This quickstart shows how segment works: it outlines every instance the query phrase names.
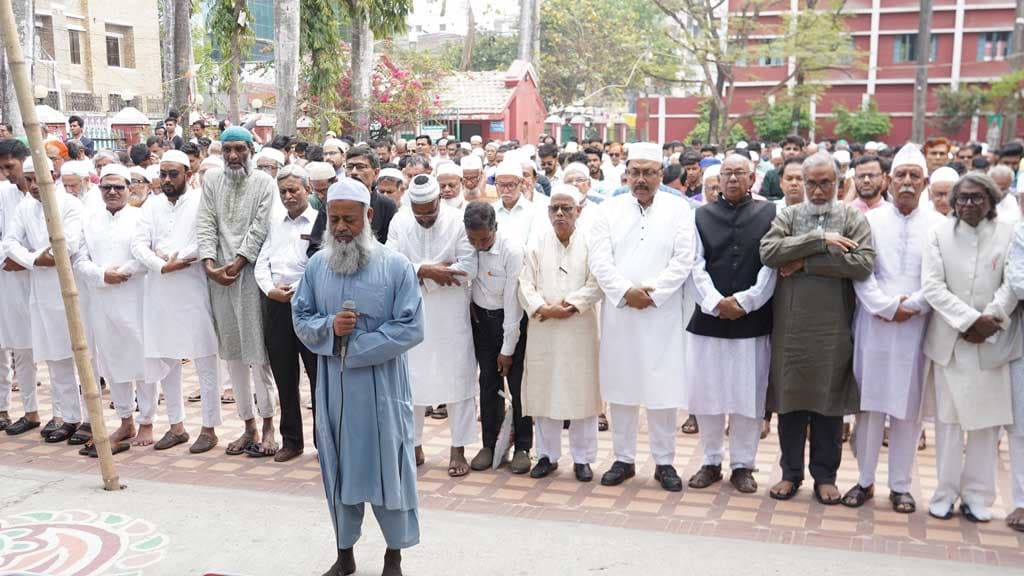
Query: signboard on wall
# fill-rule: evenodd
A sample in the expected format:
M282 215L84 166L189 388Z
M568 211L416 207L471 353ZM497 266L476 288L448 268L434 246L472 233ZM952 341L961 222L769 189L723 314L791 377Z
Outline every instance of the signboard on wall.
M505 133L505 125L504 121L491 121L489 127L489 133Z

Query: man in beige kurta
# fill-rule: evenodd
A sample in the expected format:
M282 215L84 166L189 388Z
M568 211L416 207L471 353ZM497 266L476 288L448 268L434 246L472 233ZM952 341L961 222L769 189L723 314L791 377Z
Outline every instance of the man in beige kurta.
M570 420L569 441L576 479L587 483L594 477L589 465L596 461L598 418L602 406L598 375L598 356L599 348L597 317L594 306L602 297L597 281L589 269L587 239L584 232L576 228L581 194L571 185L555 185L547 211L552 225L544 227L527 248L520 280L520 300L530 319L530 338L527 342L523 398L524 413L535 418L535 438L538 461L531 472L533 478L542 478L557 468L561 450L561 432L564 420Z
M995 501L995 475L999 426L1013 423L1009 361L1022 356L1018 321L1010 321L1018 301L1003 271L1013 233L1013 224L997 221L998 188L989 177L972 173L960 179L954 186L950 202L956 215L930 231L922 272L922 292L933 309L924 342L926 407L934 407L936 422L936 462L938 483L928 509L932 517L951 519L957 499L961 501L961 512L969 521L987 521L992 517L988 507Z

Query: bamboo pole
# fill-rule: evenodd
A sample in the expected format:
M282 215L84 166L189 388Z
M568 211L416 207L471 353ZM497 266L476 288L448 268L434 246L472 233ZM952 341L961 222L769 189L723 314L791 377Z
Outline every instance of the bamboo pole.
M80 314L78 294L71 268L70 256L56 200L53 178L48 170L37 168L36 174L52 249L56 264L75 362L92 424L94 441L99 457L101 473L105 490L111 491L121 489L103 416L99 390L92 371L90 355ZM29 73L20 43L16 41L4 42L17 98L28 139L34 165L38 167L45 167L48 161L44 148L32 95ZM0 30L4 38L17 40L18 36L11 0L0 0Z

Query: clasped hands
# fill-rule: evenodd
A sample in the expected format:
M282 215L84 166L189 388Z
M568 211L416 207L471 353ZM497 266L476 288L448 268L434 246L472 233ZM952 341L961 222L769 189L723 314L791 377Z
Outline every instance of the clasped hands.
M422 264L416 272L421 284L426 280L432 280L440 286L462 286L458 278L469 276L466 272L450 268L452 262L437 264Z
M215 264L213 259L204 259L206 275L211 279L222 286L231 286L237 279L242 269L248 262L243 256L237 256L232 263L218 267Z
M1003 329L999 320L995 316L988 314L982 314L962 336L966 341L976 344L984 343L987 339L999 331Z

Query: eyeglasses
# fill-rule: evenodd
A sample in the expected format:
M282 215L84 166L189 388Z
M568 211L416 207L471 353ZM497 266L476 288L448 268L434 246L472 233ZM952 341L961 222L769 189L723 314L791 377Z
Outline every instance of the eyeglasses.
M835 180L824 180L819 182L817 181L805 180L804 183L805 187L808 192L817 189L825 191L835 189Z
M971 195L967 196L961 195L956 197L955 203L960 206L973 205L977 206L981 205L986 201L986 197L982 195Z
M557 205L549 205L548 209L550 214L556 214L563 213L567 215L571 214L576 208L575 206Z
M505 190L513 190L520 186L520 182L496 182L495 185L498 189Z
M733 178L733 177L740 178L747 176L750 172L746 170L730 170L728 171L721 171L719 175L721 179L727 181Z
M127 187L123 185L101 184L99 187L101 191L106 192L115 191L120 192L125 191Z
M161 170L159 174L161 180L165 179L169 179L173 180L178 178L181 174L181 172L177 170L165 171Z
M346 170L351 171L358 171L367 170L372 167L368 164L359 163L361 164L346 164Z
M144 185L148 184L148 182L144 180L140 179L132 179L130 183L132 185Z
M631 178L639 178L650 179L655 177L659 175L660 169L647 168L642 170L638 169L631 169L627 170L627 175Z
M567 178L562 180L563 184L572 185L574 186L589 181L589 178L585 177L578 178Z

